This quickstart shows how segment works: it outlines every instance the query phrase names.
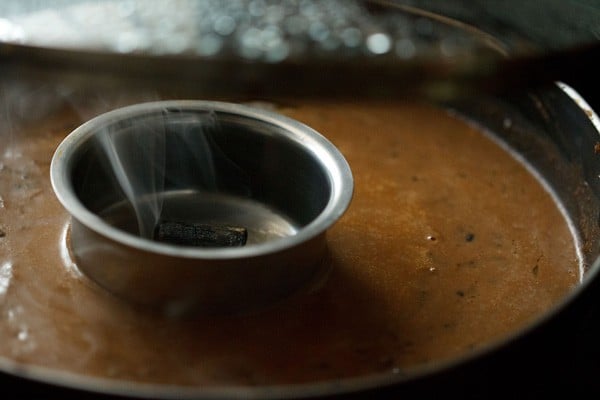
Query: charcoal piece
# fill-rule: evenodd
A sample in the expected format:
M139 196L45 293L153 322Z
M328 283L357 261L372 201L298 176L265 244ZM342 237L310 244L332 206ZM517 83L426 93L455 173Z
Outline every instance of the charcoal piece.
M183 222L173 221L162 221L157 224L154 234L154 239L157 241L176 245L202 247L237 247L246 245L247 235L247 229L243 227L213 224Z

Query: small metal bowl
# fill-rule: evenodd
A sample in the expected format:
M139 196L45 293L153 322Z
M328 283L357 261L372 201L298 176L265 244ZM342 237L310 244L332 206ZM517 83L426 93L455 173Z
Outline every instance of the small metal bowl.
M249 310L278 300L306 285L323 269L327 257L325 232L347 210L353 193L353 180L350 168L341 153L322 135L299 122L269 111L231 103L186 100L143 103L105 113L85 123L69 134L57 148L51 163L51 182L58 199L72 216L70 248L78 268L105 289L136 304L157 308L171 315L201 312L236 312ZM157 241L153 234L162 220L242 227L248 234L244 245L202 247Z

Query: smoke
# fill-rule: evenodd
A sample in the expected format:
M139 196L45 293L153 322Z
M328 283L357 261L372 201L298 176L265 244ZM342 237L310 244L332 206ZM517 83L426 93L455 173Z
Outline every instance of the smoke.
M138 109L130 115L124 115L118 120L104 119L105 124L93 127L95 146L105 156L98 156L97 162L104 165L85 166L92 170L84 189L94 191L101 187L113 193L123 193L127 204L112 204L107 208L97 211L108 222L133 232L132 223L120 215L126 215L124 207L134 211L138 236L152 239L156 228L160 221L165 201L182 201L174 199L181 194L197 202L198 197L207 196L223 191L235 191L236 195L250 196L249 176L222 150L217 137L224 132L219 123L217 114L211 110L192 110L172 108L151 108L143 112ZM109 177L110 184L95 181L99 178L103 180ZM98 168L104 168L104 173L98 173ZM85 196L93 200L95 196Z
M135 211L140 237L151 238L162 208L162 201L160 196L152 195L153 201L149 202L142 202L138 201L142 194L149 193L154 194L162 192L164 184L165 136L164 127L157 124L157 126L148 126L143 135L119 135L119 132L108 129L102 129L96 136L108 157L110 168Z

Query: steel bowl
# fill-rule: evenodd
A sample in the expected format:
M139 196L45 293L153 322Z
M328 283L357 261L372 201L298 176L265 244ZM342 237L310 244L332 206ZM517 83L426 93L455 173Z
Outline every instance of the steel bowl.
M280 299L310 282L326 265L326 231L345 211L351 200L354 185L350 168L339 151L319 133L296 121L268 111L230 103L189 100L154 102L133 105L97 116L71 132L57 148L51 163L51 181L57 197L72 217L70 247L77 265L88 277L113 293L136 304L157 308L170 315L198 312L235 312L248 310ZM163 221L176 221L184 227L197 226L242 227L247 235L246 242L236 246L205 243L198 244L155 240L155 230Z

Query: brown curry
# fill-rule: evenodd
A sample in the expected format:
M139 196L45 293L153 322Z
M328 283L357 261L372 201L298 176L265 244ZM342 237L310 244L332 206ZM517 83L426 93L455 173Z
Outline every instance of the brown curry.
M93 284L70 263L67 246L69 217L56 199L49 182L49 164L55 147L70 130L81 122L79 117L68 110L11 137L11 143L0 162L0 356L21 363L86 375L144 382L189 385L269 385L345 378L374 373L409 373L413 367L458 358L509 336L545 313L579 283L581 271L574 238L558 203L528 169L482 130L432 106L415 104L308 104L279 108L281 112L311 126L332 141L347 158L355 178L355 194L348 211L328 233L332 269L320 286L248 315L203 317L190 320L172 320L128 306Z

